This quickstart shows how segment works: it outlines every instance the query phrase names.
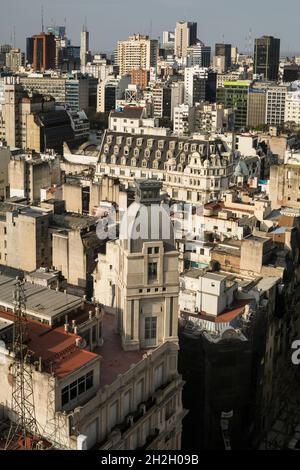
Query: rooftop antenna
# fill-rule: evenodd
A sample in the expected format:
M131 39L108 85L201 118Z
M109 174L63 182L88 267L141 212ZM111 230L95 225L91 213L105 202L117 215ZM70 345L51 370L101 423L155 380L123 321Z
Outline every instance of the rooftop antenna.
M152 35L152 18L150 21L150 25L149 36L151 39Z
M44 8L42 4L41 9L41 20L42 28L42 32L44 32Z
M248 51L248 55L251 55L252 51L252 28L249 28L248 41L248 46L249 50Z
M66 32L67 28L67 19L65 16L64 18L65 32L65 36L67 36Z
M225 36L223 32L222 39L223 44L225 44Z
M13 46L15 49L16 45L16 37L15 24L13 27Z
M7 438L5 446L5 450L10 450L16 447L29 450L35 448L38 441L38 429L35 414L32 374L32 362L31 353L28 347L28 337L26 311L26 298L24 286L24 282L17 278L13 295L14 303L14 314L13 341L12 349L14 354L13 361L10 367L10 373L12 380L12 400L11 407L12 417L11 426Z

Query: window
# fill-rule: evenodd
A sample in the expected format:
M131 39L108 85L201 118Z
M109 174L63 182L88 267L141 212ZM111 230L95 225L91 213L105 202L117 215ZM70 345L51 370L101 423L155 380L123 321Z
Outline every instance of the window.
M157 330L157 317L148 317L146 318L145 319L145 339L148 340L156 340Z
M115 427L118 421L118 403L117 401L113 403L110 408L110 421L111 429Z
M162 385L163 381L163 364L162 364L156 368L154 372L154 381L155 389L159 388Z
M157 262L149 262L148 265L148 282L152 282L157 280Z
M61 394L62 406L64 406L71 401L75 399L80 395L87 391L93 387L94 378L93 373L94 375L94 371L90 371L84 376L75 381L63 388Z

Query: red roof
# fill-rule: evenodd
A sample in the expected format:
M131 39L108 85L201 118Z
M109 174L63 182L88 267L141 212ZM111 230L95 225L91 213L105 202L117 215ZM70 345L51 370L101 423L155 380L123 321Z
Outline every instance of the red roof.
M64 327L53 328L30 319L27 319L27 328L29 339L29 349L33 352L35 360L42 359L43 370L47 372L53 372L55 376L61 378L72 373L98 357L96 354L80 348L76 346L76 339L80 339L80 336L70 333L65 332ZM14 314L0 311L0 316L10 320L14 320Z

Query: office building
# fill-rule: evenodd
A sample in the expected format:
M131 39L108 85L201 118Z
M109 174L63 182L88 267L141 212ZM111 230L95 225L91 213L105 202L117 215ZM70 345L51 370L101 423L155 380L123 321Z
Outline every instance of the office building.
M267 91L267 84L257 82L252 85L249 90L248 105L248 116L247 123L250 128L255 128L264 125L266 122L266 113Z
M254 74L263 76L265 80L272 80L276 81L278 78L279 67L280 51L280 39L275 38L271 36L263 36L263 37L255 39L254 54Z
M193 106L197 103L204 102L206 101L211 103L215 102L216 96L216 88L217 74L213 70L203 67L196 66L189 68L185 68L184 82L185 90L185 105Z
M266 124L270 125L279 126L283 124L285 120L286 99L288 88L289 87L281 85L283 86L272 86L268 87L267 91L266 102Z
M130 83L131 79L129 75L124 75L126 76L116 78L108 76L106 80L101 81L98 85L97 90L97 112L103 113L106 112L110 112L111 110L115 110L117 101L124 99L125 95L125 91Z
M83 67L85 67L88 61L89 45L89 33L86 28L86 26L84 26L82 31L81 32L80 54L80 65Z
M40 34L33 36L33 67L34 71L38 71L45 72L46 70L55 69L55 57L56 51L55 36L51 33L40 33Z
M200 41L197 42L197 43L187 48L187 59L186 61L187 67L199 66L202 67L210 67L211 63L211 48L210 46L206 46Z
M223 57L224 59L224 71L221 73L226 72L230 69L232 61L231 60L232 47L231 44L217 43L215 46L215 57Z
M189 46L196 44L197 40L197 23L193 22L180 21L176 23L175 34L175 56L180 59L185 59L187 55L187 50Z
M251 82L247 80L239 80L241 81L228 82L224 82L224 88L217 88L217 103L221 103L227 108L232 108L234 111L234 126L236 130L240 130L247 127L248 111L248 106L249 90Z

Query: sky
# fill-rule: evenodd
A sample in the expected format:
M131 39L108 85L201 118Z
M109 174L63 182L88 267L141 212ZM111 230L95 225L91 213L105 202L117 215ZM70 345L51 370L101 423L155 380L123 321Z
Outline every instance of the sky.
M117 40L125 39L132 33L150 34L154 38L162 37L163 30L174 30L176 20L186 20L198 22L198 38L207 44L212 46L217 42L227 42L238 46L241 51L249 51L249 31L252 30L252 44L254 38L267 33L281 39L281 52L285 55L300 52L300 39L299 28L300 6L299 0L144 0L0 0L0 43L10 43L15 29L15 45L25 50L25 38L41 31L41 10L42 4L44 9L44 21L45 27L54 23L63 25L66 17L67 35L72 41L72 45L79 45L82 26L86 18L88 29L90 33L90 46L92 51L110 52L114 50Z

